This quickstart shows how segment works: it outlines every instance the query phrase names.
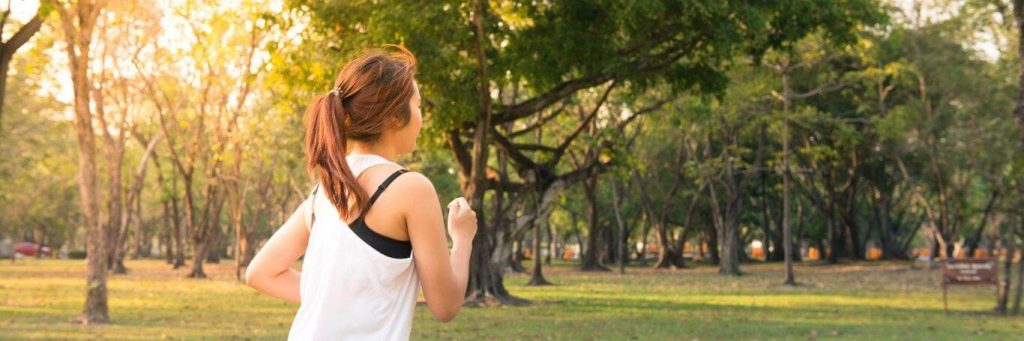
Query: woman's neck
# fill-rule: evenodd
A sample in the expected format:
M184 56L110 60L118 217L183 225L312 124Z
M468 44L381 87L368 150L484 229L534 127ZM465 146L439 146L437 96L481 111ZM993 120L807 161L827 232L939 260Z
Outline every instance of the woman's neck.
M380 156L394 163L398 155L397 151L386 144L380 143L371 146L360 142L355 142L350 140L348 143L348 154L372 154Z

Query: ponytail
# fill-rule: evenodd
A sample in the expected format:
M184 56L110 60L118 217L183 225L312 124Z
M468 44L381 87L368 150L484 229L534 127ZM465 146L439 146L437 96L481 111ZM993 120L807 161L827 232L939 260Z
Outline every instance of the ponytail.
M384 131L398 125L403 126L409 122L411 113L409 102L414 92L415 57L402 46L394 46L398 50L390 53L375 49L365 51L343 68L334 84L333 90L316 97L306 111L304 119L306 133L305 146L308 160L307 171L313 176L318 173L324 193L347 221L356 212L363 214L369 196L356 181L347 161L347 140L371 143L379 139ZM355 205L349 206L353 199Z
M306 135L305 144L308 162L306 170L312 174L318 171L322 187L325 195L338 210L346 221L353 211L349 209L350 197L354 195L355 203L355 208L363 207L368 200L368 195L358 184L348 164L346 157L346 131L349 123L345 110L342 95L335 89L325 95L317 96L307 110L305 114Z

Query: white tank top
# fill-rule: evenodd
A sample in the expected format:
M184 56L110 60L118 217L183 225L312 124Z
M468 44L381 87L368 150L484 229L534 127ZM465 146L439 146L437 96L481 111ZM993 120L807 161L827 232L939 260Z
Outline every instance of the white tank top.
M402 259L386 256L365 242L340 218L337 210L320 190L314 197L313 207L315 216L301 270L300 285L300 305L290 329L288 340L330 340L349 339L372 340L407 340L410 334L414 310L420 287L412 256ZM396 164L378 155L370 154L350 154L346 159L355 177L371 166L386 163Z

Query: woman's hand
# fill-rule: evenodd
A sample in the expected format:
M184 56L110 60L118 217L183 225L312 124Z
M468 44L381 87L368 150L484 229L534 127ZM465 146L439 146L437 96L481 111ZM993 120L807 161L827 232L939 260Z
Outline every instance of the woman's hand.
M473 211L466 199L462 197L458 197L448 204L449 211L448 218L448 233L451 237L453 241L468 242L472 241L477 231L477 225L476 212Z

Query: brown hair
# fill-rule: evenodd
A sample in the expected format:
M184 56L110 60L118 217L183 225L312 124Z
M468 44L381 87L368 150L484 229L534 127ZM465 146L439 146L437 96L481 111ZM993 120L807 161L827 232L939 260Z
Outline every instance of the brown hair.
M367 49L343 67L331 91L315 98L305 113L304 122L306 132L305 147L308 160L307 169L311 176L319 171L323 192L331 202L346 219L352 215L349 209L350 197L355 199L355 209L360 211L360 216L366 212L363 208L368 200L368 195L358 184L346 160L347 150L346 139L371 142L378 140L384 130L394 126L401 128L410 122L411 114L409 102L414 92L415 57L406 48L395 45L384 45L394 47L396 51L389 52L379 49Z

